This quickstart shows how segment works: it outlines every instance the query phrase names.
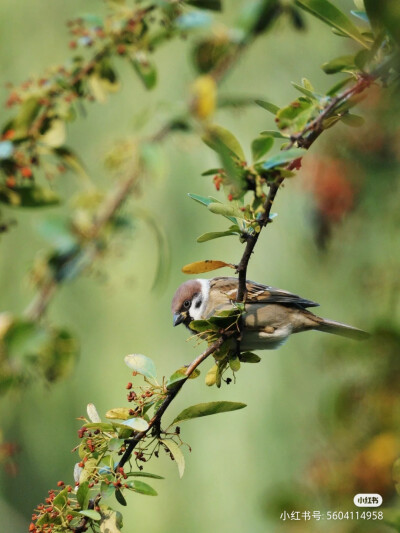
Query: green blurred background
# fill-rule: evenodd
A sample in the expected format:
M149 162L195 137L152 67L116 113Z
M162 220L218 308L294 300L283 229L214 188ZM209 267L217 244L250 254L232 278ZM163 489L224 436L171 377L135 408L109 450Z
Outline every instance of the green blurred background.
M150 465L149 470L168 477L157 484L158 498L130 494L124 514L125 530L202 533L206 531L323 531L387 531L382 524L302 522L288 524L279 520L282 510L355 510L352 500L355 492L373 492L374 480L361 478L358 471L372 472L383 456L385 504L396 505L395 489L387 483L388 463L398 456L397 428L399 408L396 398L399 307L397 297L400 248L398 244L399 209L394 111L378 120L374 109L375 122L395 145L389 154L382 146L364 149L372 129L367 125L351 132L342 124L327 132L306 157L339 157L352 164L348 177L356 192L353 206L340 222L332 222L332 234L323 251L315 242L317 203L310 190L307 172L285 184L272 210L279 215L261 236L248 271L249 278L297 293L322 304L319 314L375 332L378 336L363 344L315 333L294 337L278 351L264 352L259 366L243 365L235 385L207 389L202 378L187 384L170 410L170 417L192 403L221 399L247 402L248 408L237 412L191 422L182 428L183 439L194 448L191 454L185 452L188 470L180 481L175 464L162 458ZM169 306L174 289L185 279L180 270L184 264L209 257L237 263L243 250L238 241L228 238L197 245L196 236L226 227L220 220L190 200L185 193L216 194L210 179L199 174L218 165L215 154L193 136L177 135L166 140L164 172L144 185L142 197L135 204L156 214L169 239L172 262L170 278L163 292L151 292L158 247L150 230L139 221L130 239L100 267L103 279L84 277L62 288L51 305L48 319L72 330L81 341L81 356L71 377L47 387L41 381L26 390L10 393L0 401L3 437L19 444L17 476L1 472L0 512L3 532L25 530L32 510L60 479L71 483L75 458L70 452L77 442L78 416L85 414L86 404L93 401L100 413L125 403L125 385L130 375L122 360L127 353L144 353L155 361L161 377L195 358L201 349L188 342L185 328L173 329ZM147 93L130 70L121 64L122 90L103 105L90 105L87 117L68 126L68 144L80 154L92 179L100 186L109 187L111 179L103 165L103 155L114 142L136 134L137 117L149 109L151 117L141 134L155 132L171 110L181 110L188 99L188 89L195 75L189 61L192 38L186 42L173 41L154 54L160 77L156 89ZM327 59L352 52L352 44L334 35L319 22L307 17L307 30L299 33L282 21L251 47L219 89L222 95L249 95L285 105L298 96L289 83L307 76L318 89L325 90L334 83L319 67ZM62 63L69 53L65 21L84 12L102 12L104 6L99 1L39 2L2 0L0 7L0 49L3 81L19 82L53 64ZM0 283L1 309L20 313L33 296L26 275L38 250L47 245L35 232L43 211L8 212L19 224L2 238L0 253ZM260 131L274 128L273 117L254 105L244 110L219 110L214 121L230 129L246 148ZM218 20L229 23L235 19L243 2L231 0ZM77 178L69 172L56 185L67 197L73 193ZM339 3L347 11L355 7L349 0ZM362 114L371 114L371 105Z

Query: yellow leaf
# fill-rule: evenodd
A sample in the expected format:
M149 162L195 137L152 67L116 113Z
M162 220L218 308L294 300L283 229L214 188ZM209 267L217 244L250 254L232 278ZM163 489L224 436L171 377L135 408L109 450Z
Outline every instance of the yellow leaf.
M218 369L217 365L213 365L213 366L208 372L205 378L205 382L207 386L213 386L216 382L217 373Z
M130 409L128 408L115 408L108 411L105 416L109 419L113 419L126 420L133 416L130 413Z
M217 89L215 81L211 76L205 75L197 78L192 85L192 99L191 108L194 115L198 118L202 120L206 119L214 113L216 105Z
M53 120L51 124L50 129L43 134L39 137L40 142L52 148L57 148L61 146L65 142L66 134L66 130L64 121L60 120Z
M226 267L235 268L235 266L231 264L222 261L214 260L205 260L196 262L186 265L182 268L182 272L186 274L194 274L203 273L215 270L221 268Z

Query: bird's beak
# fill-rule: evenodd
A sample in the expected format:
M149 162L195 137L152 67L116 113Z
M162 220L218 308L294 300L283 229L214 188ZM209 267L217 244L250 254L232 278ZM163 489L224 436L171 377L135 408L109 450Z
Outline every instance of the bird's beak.
M184 313L174 313L173 318L173 326L176 326L182 323L186 317Z

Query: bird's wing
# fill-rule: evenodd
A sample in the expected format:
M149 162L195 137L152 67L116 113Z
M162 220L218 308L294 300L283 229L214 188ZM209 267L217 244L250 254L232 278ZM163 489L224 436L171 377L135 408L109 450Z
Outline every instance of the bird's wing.
M246 303L276 303L296 305L303 307L303 308L320 306L317 303L286 291L272 287L264 285L248 280L246 283L247 294L246 292ZM236 278L228 277L219 277L212 280L210 288L212 288L222 292L231 300L235 300L238 286L238 281Z

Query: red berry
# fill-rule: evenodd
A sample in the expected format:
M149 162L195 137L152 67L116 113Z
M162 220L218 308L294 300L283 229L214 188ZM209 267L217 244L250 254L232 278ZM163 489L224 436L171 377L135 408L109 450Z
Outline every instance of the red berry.
M2 138L5 140L9 140L13 138L15 134L15 130L11 129L9 129L3 134Z
M10 188L14 188L16 185L16 180L14 176L9 176L6 180L6 186Z
M28 167L22 167L20 170L22 176L26 178L28 178L32 177L32 170Z
M60 486L64 486L64 482L62 481L58 481L57 484L57 486L62 487Z

